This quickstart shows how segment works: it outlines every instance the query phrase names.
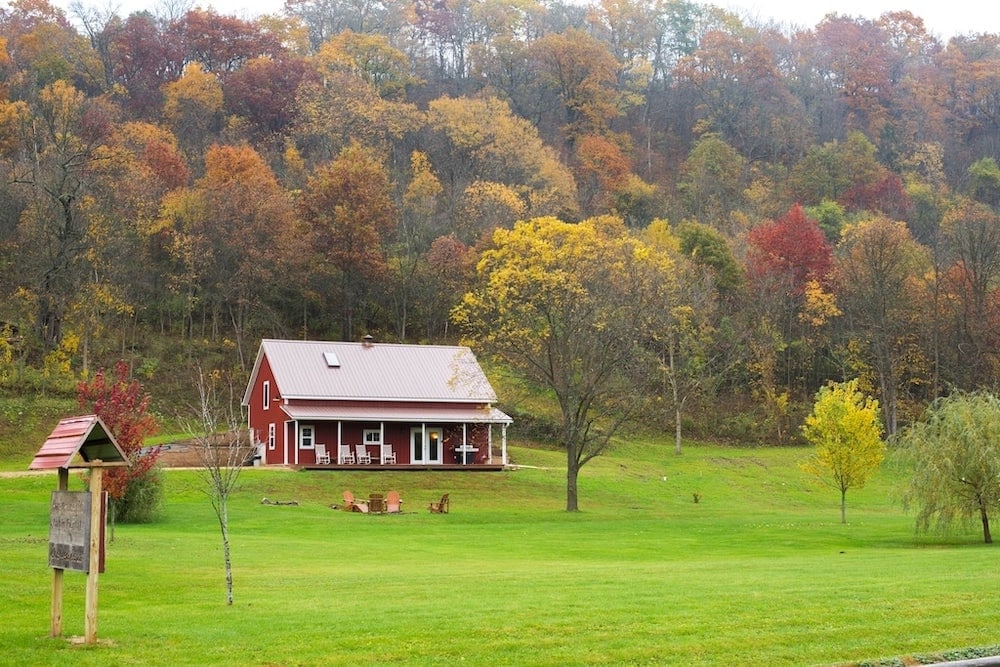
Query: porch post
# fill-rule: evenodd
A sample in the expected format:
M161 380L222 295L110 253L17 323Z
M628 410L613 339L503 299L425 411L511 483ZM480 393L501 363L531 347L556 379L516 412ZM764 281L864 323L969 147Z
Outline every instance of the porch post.
M379 446L379 461L381 465L385 465L385 459L384 450L385 444L384 425L384 421L380 421Z
M341 449L342 441L342 421L338 419L337 424L337 460L338 464L343 464L342 457Z
M507 425L505 422L502 426L502 456L501 461L503 466L506 467L508 462L507 457L507 439L506 435Z
M294 455L294 465L299 465L299 440L300 436L299 431L299 424L298 420L294 420L294 435L293 439Z

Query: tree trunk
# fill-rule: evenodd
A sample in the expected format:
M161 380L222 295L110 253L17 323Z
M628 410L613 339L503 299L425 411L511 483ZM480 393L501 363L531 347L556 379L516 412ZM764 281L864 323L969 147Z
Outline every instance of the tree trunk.
M218 515L222 537L225 571L227 602L230 607L233 603L233 580L229 537L228 532L228 515L226 499L223 497L220 501L219 511Z
M567 446L567 479L566 510L570 512L578 511L578 493L577 484L579 469L575 450L572 446Z
M682 427L681 420L682 408L679 396L679 390L676 372L673 341L669 347L669 356L670 382L672 390L672 395L675 411L675 455L680 455L682 452Z
M846 496L847 488L841 490L841 523L846 525Z
M979 504L980 508L981 520L983 528L984 538L984 542L987 544L991 544L992 540L989 523L987 508L981 500Z

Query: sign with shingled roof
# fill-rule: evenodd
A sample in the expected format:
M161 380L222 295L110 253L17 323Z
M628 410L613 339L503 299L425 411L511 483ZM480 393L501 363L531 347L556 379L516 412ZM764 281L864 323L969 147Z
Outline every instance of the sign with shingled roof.
M66 418L60 421L37 453L29 466L30 470L43 470L76 467L91 467L84 464L100 460L103 464L125 464L127 460L125 453L102 420L96 414ZM76 466L81 459L83 464Z

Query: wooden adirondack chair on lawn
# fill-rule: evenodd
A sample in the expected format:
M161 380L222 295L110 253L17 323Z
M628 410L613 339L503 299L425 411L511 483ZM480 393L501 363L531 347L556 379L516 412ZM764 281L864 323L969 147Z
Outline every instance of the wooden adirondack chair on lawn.
M431 513L448 513L450 503L449 494L446 493L442 495L440 502L431 502L428 508Z
M388 513L400 513L401 509L401 501L399 492L391 490L386 494L385 501L385 511Z
M344 510L355 512L368 513L369 509L366 501L360 501L356 500L354 494L349 490L345 490L343 494L344 502Z

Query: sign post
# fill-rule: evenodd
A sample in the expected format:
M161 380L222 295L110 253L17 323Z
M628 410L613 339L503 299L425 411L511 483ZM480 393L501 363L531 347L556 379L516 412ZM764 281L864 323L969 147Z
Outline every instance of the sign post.
M62 633L62 605L63 579L64 569L60 567L53 567L50 637L59 637ZM58 491L68 491L68 469L60 468L58 471Z
M50 635L55 638L62 635L64 571L70 569L87 573L85 604L85 644L93 644L97 642L98 574L104 570L106 495L103 490L103 468L127 465L126 456L98 416L92 415L62 420L36 455L29 469L58 469L58 488L52 495L50 519L49 564L53 569ZM68 491L68 473L70 467L90 469L89 492Z
M89 510L89 557L85 604L85 644L94 644L97 639L98 575L100 570L101 554L104 548L104 537L103 522L104 516L103 507L102 468L98 466L91 469L90 488L90 496L91 502Z

